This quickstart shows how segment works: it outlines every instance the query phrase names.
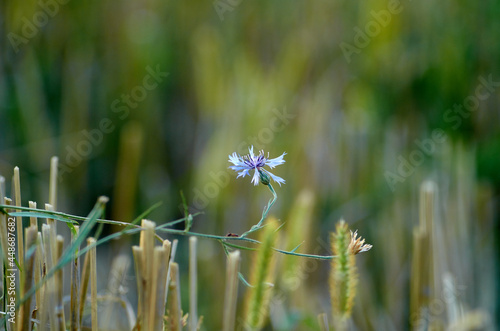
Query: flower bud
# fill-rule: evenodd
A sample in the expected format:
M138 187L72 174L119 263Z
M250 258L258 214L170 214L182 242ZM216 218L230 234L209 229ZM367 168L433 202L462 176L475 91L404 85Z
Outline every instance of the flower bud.
M260 180L261 183L265 185L269 185L270 183L270 178L268 174L267 174L263 171L259 170Z

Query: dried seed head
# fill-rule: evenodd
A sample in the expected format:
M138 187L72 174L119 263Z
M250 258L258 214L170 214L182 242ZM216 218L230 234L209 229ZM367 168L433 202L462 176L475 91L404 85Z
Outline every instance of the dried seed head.
M350 230L351 236L351 240L348 249L353 255L370 250L373 246L369 244L365 244L365 240L361 237L357 237L357 229L354 233Z

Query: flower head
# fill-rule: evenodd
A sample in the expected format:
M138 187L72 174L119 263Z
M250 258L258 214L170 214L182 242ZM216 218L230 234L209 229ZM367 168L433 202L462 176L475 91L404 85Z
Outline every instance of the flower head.
M348 248L350 252L354 255L359 254L357 253L365 252L371 249L372 245L368 244L364 244L365 240L361 237L357 237L357 229L354 233L350 230L351 236L351 240Z
M229 167L229 168L238 172L237 178L249 175L250 170L254 170L252 181L253 185L258 185L259 179L264 185L269 185L269 177L280 185L285 182L285 180L262 168L267 165L272 169L277 166L285 163L284 157L285 153L278 157L273 159L269 159L269 153L266 158L264 151L260 151L258 155L254 155L253 146L249 148L249 155L241 156L235 152L231 155L229 155L229 160L233 165Z

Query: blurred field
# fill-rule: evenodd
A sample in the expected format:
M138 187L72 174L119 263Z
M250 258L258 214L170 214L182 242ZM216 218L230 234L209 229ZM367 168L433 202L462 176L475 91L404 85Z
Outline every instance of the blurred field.
M251 144L274 157L286 152L286 163L274 170L287 184L274 187L279 197L270 214L285 223L277 244L292 249L304 240L299 252L329 255L328 235L341 217L374 247L357 258L360 277L350 330L406 330L418 322L422 329L495 330L500 326L498 257L500 170L500 2L491 1L370 1L362 2L323 0L287 3L272 1L104 1L27 1L4 1L0 2L0 174L6 178L8 196L14 165L20 168L23 207L31 200L42 206L48 201L50 156L57 155L60 159L57 210L85 217L101 194L110 197L105 218L128 222L159 200L164 203L148 217L158 224L184 217L180 190L185 194L191 213L204 212L194 218L193 231L221 235L244 232L258 221L271 193L262 185L254 187L248 177L241 179L229 168L228 155L236 151L244 155ZM328 290L328 262L277 255L275 288L285 299L273 304L266 330L319 330L316 314L332 312ZM204 315L204 330L221 330L226 257L218 242L200 238L198 257L199 315ZM130 245L138 243L137 234L116 244L97 247L99 279L107 280L112 258L122 251L131 257ZM422 272L429 277L424 312L415 313L411 301L412 285ZM171 236L180 240L176 258L181 270L181 284L188 284L188 239ZM130 301L136 302L136 283L131 265L123 284ZM252 254L243 251L241 272L248 276ZM240 283L238 317L242 312L246 287ZM184 311L188 309L188 292L181 291ZM424 257L418 255L420 244L429 248ZM107 285L104 280L97 290L104 291ZM117 229L105 227L105 235ZM432 198L424 193L431 186Z

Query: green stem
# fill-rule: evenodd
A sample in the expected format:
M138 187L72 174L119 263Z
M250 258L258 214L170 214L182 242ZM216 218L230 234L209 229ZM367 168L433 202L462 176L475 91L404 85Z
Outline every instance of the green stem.
M257 245L262 244L257 240L242 236L238 237L231 237L207 234L191 232L167 228L181 222L185 221L185 217L177 220L162 224L156 227L155 232L163 232L174 235L193 236L201 237L211 239L219 240L229 247L232 247L226 241L242 241ZM83 217L57 212L52 212L33 208L14 206L0 205L0 212L4 212L8 208L26 211L26 214L20 212L14 213L10 213L11 216L33 216L33 213L39 217L53 216L57 220L61 220L65 219L66 223L70 220L82 220L83 224L88 221L88 217ZM102 223L120 225L126 227L122 231L109 235L96 242L95 246L117 238L123 235L130 235L144 230L139 226L132 223L107 220L97 218L95 222ZM274 250L280 253L288 255L326 260L331 260L337 256L328 256L297 253L293 250L287 251L275 248ZM269 210L272 206L277 197L271 185L269 185L274 197L268 204L264 211L262 219L259 224L265 219ZM92 247L86 247L78 252L78 256L82 255ZM254 250L252 247L237 246L240 249ZM256 225L254 230L250 230L247 234L255 231L261 228ZM201 213L191 214L194 217ZM157 235L156 236L159 240L163 239Z
M243 238L247 236L247 235L260 229L263 227L262 224L267 217L269 211L273 205L277 198L277 195L273 188L271 184L267 184L267 185L273 195L273 198L269 201L267 205L264 209L262 216L258 224L254 225L251 229L244 233L239 237Z
M164 232L170 234L180 235L187 236L194 236L212 239L219 240L223 245L227 245L228 247L232 247L232 245L227 243L228 240L235 241L242 241L258 245L262 244L260 241L250 238L239 236L241 237L231 237L215 235L206 234L193 232L185 232L184 230L170 229L158 229L158 226L156 229L157 232ZM291 255L301 257L311 258L323 260L330 260L337 257L334 255L317 255L313 254L297 253L293 251L288 251L276 248L273 248L273 250L279 253L287 255ZM249 250L255 250L254 248L242 246L238 245L238 249Z

